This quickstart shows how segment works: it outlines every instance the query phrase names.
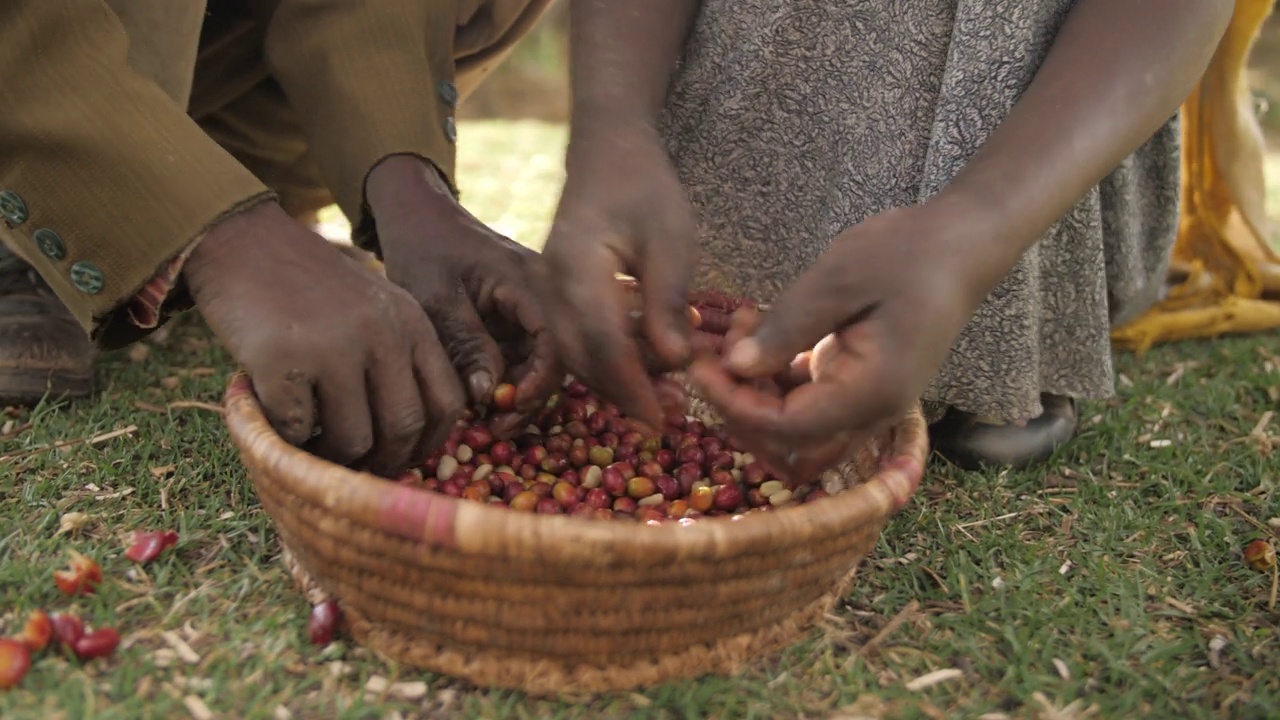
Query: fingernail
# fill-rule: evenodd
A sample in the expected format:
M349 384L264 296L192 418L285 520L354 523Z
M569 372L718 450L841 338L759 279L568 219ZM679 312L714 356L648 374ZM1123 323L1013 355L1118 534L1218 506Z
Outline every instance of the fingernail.
M733 370L740 372L748 371L759 363L761 354L759 344L755 339L747 338L736 343L727 356L726 361L727 365Z
M492 377L488 371L477 371L470 376L469 381L472 398L478 399L485 398L490 390L493 383Z

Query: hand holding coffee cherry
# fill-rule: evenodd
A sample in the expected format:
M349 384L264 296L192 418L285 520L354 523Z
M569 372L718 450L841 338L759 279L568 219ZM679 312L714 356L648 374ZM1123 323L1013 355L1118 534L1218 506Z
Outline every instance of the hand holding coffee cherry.
M538 254L493 231L459 204L440 174L426 162L411 156L395 156L382 161L369 176L368 196L375 227L372 233L382 251L387 277L413 297L426 313L472 405L489 405L496 387L508 377L517 388L511 413L490 420L493 430L503 437L525 425L524 417L539 408L563 378L543 312L533 291L532 266L539 262Z
M575 136L567 157L568 176L539 271L540 289L561 359L571 372L635 419L660 428L663 409L650 381L654 370L673 370L686 365L691 345L686 300L697 251L695 215L658 134L649 126L624 126L604 134ZM615 278L619 272L641 279L639 323L630 316L631 299Z
M689 369L693 384L751 449L785 473L803 476L838 461L841 448L859 447L903 417L944 361L954 341L983 296L966 265L937 260L946 248L966 246L975 230L956 228L956 218L924 205L884 212L842 233L827 252L761 316L744 313L724 343L725 357L701 357Z

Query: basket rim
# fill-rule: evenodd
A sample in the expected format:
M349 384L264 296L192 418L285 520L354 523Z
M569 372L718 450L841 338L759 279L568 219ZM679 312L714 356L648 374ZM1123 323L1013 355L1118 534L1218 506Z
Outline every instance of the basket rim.
M527 559L541 563L572 562L593 566L647 566L694 558L712 560L799 546L872 522L884 521L904 507L922 480L928 443L925 420L917 404L892 431L891 442L876 473L853 487L813 504L803 504L765 513L749 513L736 520L709 518L686 526L671 522L653 526L558 515L522 513L428 491L337 465L289 444L270 427L246 373L232 374L226 392L224 422L254 483L272 482L340 517L407 541L455 549L472 555Z

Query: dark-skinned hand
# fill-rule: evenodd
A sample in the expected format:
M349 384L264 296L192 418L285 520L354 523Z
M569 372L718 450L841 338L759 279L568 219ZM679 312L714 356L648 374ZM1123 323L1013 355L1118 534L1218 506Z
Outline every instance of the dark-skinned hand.
M218 223L196 247L184 266L183 275L199 310L219 339L249 375L269 421L284 439L332 461L390 475L425 457L442 442L464 409L465 397L429 319L409 294L344 254L321 237L301 227L275 203L264 203Z
M691 365L690 378L703 396L719 411L739 440L783 474L805 480L843 460L846 453L900 420L926 387L981 298L959 263L947 262L945 248L965 246L964 234L981 232L976 223L963 223L963 218L923 205L884 212L840 234L826 253L761 316L743 315L726 341L724 358L702 356Z
M507 378L516 382L516 412L490 419L495 435L507 437L527 425L526 416L541 407L548 396L559 387L564 376L555 357L555 346L534 290L531 267L540 261L538 255L488 228L459 204L435 168L414 156L396 156L382 161L369 176L367 194L388 279L406 290L423 308L435 328L446 353L473 404L483 407L491 401L495 387Z
M661 427L663 402L653 380L653 371L680 368L688 362L692 326L686 297L696 259L695 214L660 139L652 127L615 127L604 137L577 137L568 152L566 183L540 265L539 286L562 360L576 376L632 417L653 427ZM616 275L622 272L640 280L642 319L636 334L628 292L619 285Z

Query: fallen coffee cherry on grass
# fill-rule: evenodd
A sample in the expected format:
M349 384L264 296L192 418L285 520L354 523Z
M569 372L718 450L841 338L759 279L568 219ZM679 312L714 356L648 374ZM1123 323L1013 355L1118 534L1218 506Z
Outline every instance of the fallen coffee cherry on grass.
M86 594L92 594L103 579L102 569L95 560L72 549L69 553L71 557L68 570L55 571L54 576L56 585L65 595L72 596Z
M48 615L43 610L34 610L28 616L21 634L17 639L24 643L32 653L37 653L43 650L49 643L53 635L53 625Z
M60 644L69 650L82 661L86 661L113 655L121 640L119 632L114 628L96 628L87 627L82 619L69 613L57 613L51 619L53 634Z
M1264 540L1259 539L1251 542L1244 548L1244 557L1247 565L1254 570L1261 572L1270 572L1276 567L1277 561L1276 550L1272 544Z
M0 690L8 690L18 685L30 669L31 661L30 651L24 643L17 640L0 638Z
M317 645L327 645L334 639L341 614L340 607L336 601L330 600L313 606L308 622L307 630L310 642Z
M113 628L101 628L86 631L78 638L72 646L73 652L80 660L84 661L112 656L117 648L121 639L118 631Z
M84 634L85 630L83 621L77 616L66 613L59 613L52 616L51 621L54 635L61 644L69 648L73 648L75 644Z
M135 530L133 534L133 541L130 547L125 552L126 557L139 564L145 564L155 559L167 548L177 543L179 537L177 532L171 530L163 531L149 531Z

